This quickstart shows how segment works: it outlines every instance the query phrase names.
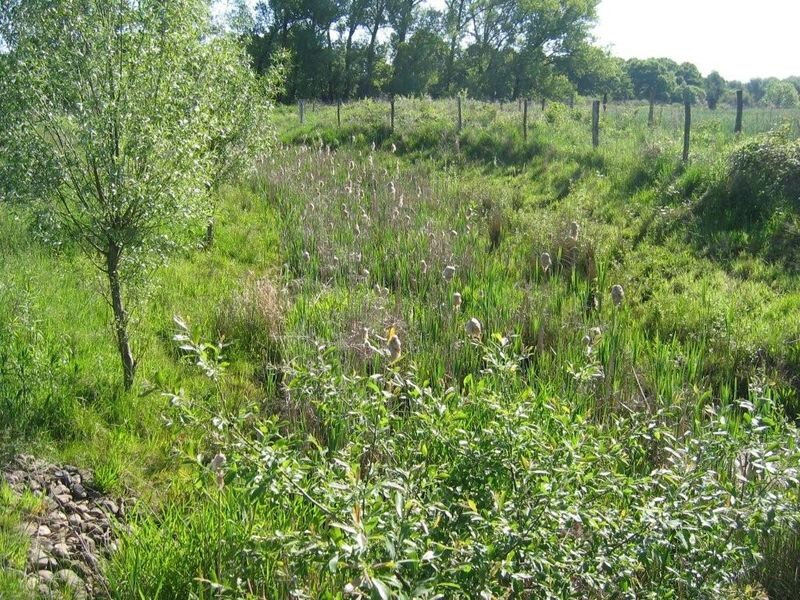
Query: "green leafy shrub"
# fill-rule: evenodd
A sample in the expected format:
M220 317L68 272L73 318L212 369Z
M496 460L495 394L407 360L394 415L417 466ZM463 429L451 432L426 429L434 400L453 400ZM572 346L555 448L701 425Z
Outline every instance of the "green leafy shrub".
M693 430L680 432L681 411L672 409L617 415L613 428L588 418L565 401L525 386L517 375L522 359L498 338L482 346L484 368L480 377L467 377L462 391L435 392L416 378L413 368L366 376L341 374L333 351L322 352L316 362L290 368L287 388L294 402L313 406L324 435L285 433L275 419L257 420L249 413L221 413L215 404L180 398L175 420L204 439L208 456L225 452L227 466L215 475L203 460L197 477L208 498L187 522L166 517L160 529L148 518L125 541L112 571L122 576L114 582L121 597L182 597L208 590L220 597L340 597L347 595L384 598L441 597L671 597L718 598L734 583L753 576L765 540L796 527L795 495L800 439L764 390L753 390L748 401L718 409L710 407ZM182 576L163 580L163 563Z
M775 209L783 208L800 213L800 140L790 140L787 131L778 131L747 141L733 152L730 159L727 181L727 190L731 211L738 216L746 219L761 220L768 217Z

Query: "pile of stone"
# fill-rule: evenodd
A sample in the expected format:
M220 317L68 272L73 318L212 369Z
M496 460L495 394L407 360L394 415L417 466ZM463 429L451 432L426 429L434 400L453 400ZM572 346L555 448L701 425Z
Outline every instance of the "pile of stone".
M26 575L29 586L46 598L59 598L61 590L68 590L73 599L107 597L108 587L100 569L100 558L117 549L114 534L124 522L126 506L124 501L115 501L98 493L92 486L92 473L68 465L59 466L46 463L28 455L20 455L4 470L3 475L12 490L20 494L27 490L42 497L44 510L23 523L24 532L31 537Z

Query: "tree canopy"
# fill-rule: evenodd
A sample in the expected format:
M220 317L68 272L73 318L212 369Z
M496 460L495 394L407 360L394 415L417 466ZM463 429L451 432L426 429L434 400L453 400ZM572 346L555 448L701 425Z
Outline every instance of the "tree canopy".
M270 64L273 53L286 48L293 56L286 98L347 98L398 93L413 95L452 95L464 89L474 97L508 99L525 95L548 95L564 93L565 84L570 92L578 82L568 74L588 72L582 61L606 62L601 71L610 70L612 80L616 75L609 55L587 51L598 0L445 0L442 10L433 10L419 0L271 0L258 2L251 22L238 18L239 32L246 37L257 68L264 69Z
M267 105L266 91L249 68L247 55L232 38L213 34L208 3L202 0L137 0L19 0L3 4L2 35L9 45L0 97L0 139L4 139L4 160L0 162L0 199L36 203L55 217L65 235L80 246L108 278L108 291L126 387L131 387L136 369L128 328L126 286L135 287L147 270L174 247L193 243L192 225L205 222L211 212L208 191L218 179L237 171L264 137L259 125Z

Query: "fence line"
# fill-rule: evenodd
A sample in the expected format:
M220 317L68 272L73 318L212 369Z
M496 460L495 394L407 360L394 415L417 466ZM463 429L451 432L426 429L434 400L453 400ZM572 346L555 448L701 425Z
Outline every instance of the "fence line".
M460 94L453 101L393 97L383 100L370 99L348 103L341 100L331 103L319 102L320 110L316 111L318 101L313 100L311 114L306 111L306 100L299 100L297 106L300 123L316 127L325 121L328 107L336 109L331 118L337 127L373 122L376 117L386 124L390 132L403 132L404 118L434 120L450 112L457 133L469 130L501 126L521 117L521 131L524 144L528 142L531 123L546 120L557 121L563 114L570 113L587 123L586 144L590 141L595 149L601 145L601 132L605 131L602 144L612 143L617 145L635 142L630 135L631 128L645 125L649 111L647 103L636 102L612 103L596 99L568 97L562 102L552 102L545 105L544 111L531 113L528 98L520 98L517 103L471 101L468 106ZM737 94L737 102L733 108L721 107L714 111L701 106L694 112L692 106L667 104L657 106L653 132L673 133L676 144L683 131L683 161L688 160L692 126L702 133L724 134L724 138L765 132L786 124L800 137L800 109L780 109L743 106L742 94ZM452 101L450 111L431 110L432 107L445 106Z

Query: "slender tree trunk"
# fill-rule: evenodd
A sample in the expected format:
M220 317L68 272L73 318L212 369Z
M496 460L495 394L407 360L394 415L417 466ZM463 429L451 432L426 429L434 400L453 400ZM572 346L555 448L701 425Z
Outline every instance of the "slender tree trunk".
M365 77L362 88L362 95L367 96L371 96L373 91L373 79L376 56L376 51L377 37L381 24L380 18L376 22L374 27L371 32L371 37L368 49L367 61Z
M352 67L352 48L353 40L357 27L351 24L348 31L348 36L346 44L345 53L344 85L344 89L340 93L340 97L348 98L350 97L352 77L351 73Z
M336 83L338 76L337 69L334 68L333 64L329 63L330 75L327 94L328 96L328 100L333 100L336 96ZM327 46L329 54L329 60L331 60L333 56L333 48L330 30L330 25L327 31Z
M654 116L655 96L655 92L651 91L650 95L649 104L648 127L654 127Z
M125 390L130 390L133 385L137 364L133 357L128 332L129 316L123 304L119 267L122 251L121 247L115 243L109 243L106 252L106 272L108 276L117 345L121 360L123 371L123 379Z
M465 0L459 1L456 23L456 28L452 33L450 40L450 45L447 62L445 81L447 89L450 90L452 86L454 75L455 57L459 38L462 32L463 19L463 15L465 7Z

